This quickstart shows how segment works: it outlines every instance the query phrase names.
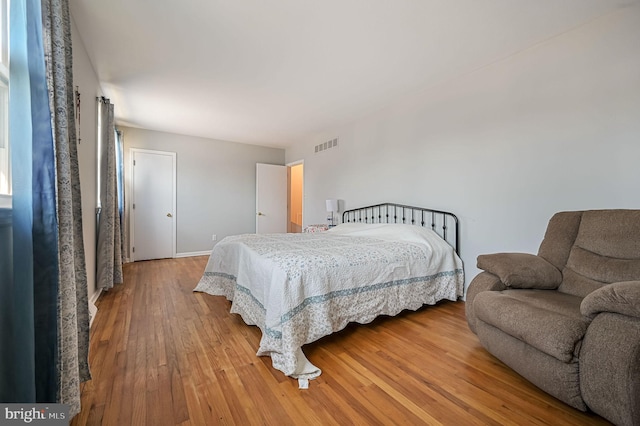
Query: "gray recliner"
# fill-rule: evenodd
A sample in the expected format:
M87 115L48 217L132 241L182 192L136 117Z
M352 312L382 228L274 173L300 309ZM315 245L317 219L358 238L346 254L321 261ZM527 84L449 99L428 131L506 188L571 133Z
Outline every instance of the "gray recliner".
M549 394L582 411L590 410L618 425L640 425L640 210L593 210L558 213L551 218L537 255L521 253L501 253L478 256L478 267L484 271L473 279L467 291L466 314L469 326L487 350L521 375Z

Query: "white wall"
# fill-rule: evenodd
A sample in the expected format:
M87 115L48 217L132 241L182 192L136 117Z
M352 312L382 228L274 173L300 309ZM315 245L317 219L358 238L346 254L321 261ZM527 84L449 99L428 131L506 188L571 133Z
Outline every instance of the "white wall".
M565 210L609 208L639 208L640 158L640 7L634 6L604 17L520 53L407 98L373 115L336 129L329 129L286 150L286 162L305 159L305 224L325 222L324 199L331 198L345 199L346 209L388 201L447 210L456 213L461 221L461 247L467 283L477 274L476 258L479 254L500 251L536 252L550 216L555 212ZM318 154L313 153L313 145L337 136L340 140L339 148Z
M210 251L213 245L212 234L217 234L218 241L228 235L255 232L255 209L256 163L284 164L285 150L270 148L147 130L118 126L123 132L125 161L125 195L129 193L130 171L129 149L134 148L173 152L177 152L177 256Z
M80 125L77 131L80 141L77 147L78 151L82 202L82 211L84 242L87 272L89 301L98 296L96 286L96 187L97 131L96 98L102 94L96 74L92 66L75 24L72 19L73 72L74 76L74 85L78 87L81 96L80 119Z

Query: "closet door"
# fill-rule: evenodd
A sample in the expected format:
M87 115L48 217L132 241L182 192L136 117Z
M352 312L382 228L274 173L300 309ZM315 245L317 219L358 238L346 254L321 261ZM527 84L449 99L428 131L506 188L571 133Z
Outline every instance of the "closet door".
M176 249L175 215L176 209L176 154L171 152L155 151L132 149L132 180L133 196L131 214L132 257L134 261L175 257Z
M256 168L256 233L287 233L287 166L257 163Z

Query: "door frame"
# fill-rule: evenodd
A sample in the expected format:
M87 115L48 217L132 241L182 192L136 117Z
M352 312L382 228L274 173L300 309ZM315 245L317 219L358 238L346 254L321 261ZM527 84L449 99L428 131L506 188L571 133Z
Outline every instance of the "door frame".
M135 261L135 253L132 251L135 246L135 215L133 211L133 207L135 203L135 183L134 162L136 153L144 153L160 155L164 155L172 157L172 209L173 211L171 237L172 235L172 246L171 248L172 258L176 258L176 243L177 239L176 235L177 201L177 164L176 153L174 152L136 148L129 148L129 166L131 171L130 176L130 185L131 201L127 203L127 208L129 215L129 243L128 252L132 261Z

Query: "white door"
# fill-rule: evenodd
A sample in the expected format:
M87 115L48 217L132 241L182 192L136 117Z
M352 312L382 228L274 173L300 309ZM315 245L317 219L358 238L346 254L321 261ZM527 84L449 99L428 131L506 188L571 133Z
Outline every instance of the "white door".
M256 233L287 233L287 167L283 166L257 163L256 168Z
M168 152L131 149L132 165L132 208L131 212L132 256L134 261L139 260L170 258L175 257L175 244L176 160L175 153Z

